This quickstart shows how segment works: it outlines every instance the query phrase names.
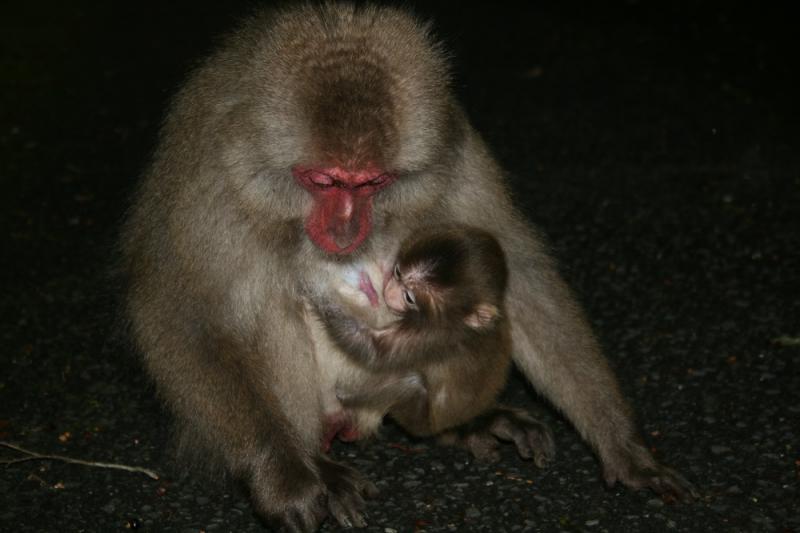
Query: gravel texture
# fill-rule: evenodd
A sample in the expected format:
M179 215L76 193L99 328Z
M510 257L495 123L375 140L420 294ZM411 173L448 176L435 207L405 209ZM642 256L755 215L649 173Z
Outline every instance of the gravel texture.
M456 89L474 121L508 171L519 206L547 233L564 274L580 298L657 455L699 484L705 497L691 505L668 505L651 493L604 486L596 459L570 425L545 404L539 406L557 434L558 454L554 466L540 471L506 449L500 464L476 464L464 453L412 440L390 425L383 437L360 446L337 444L332 453L373 478L383 493L368 505L370 531L598 531L800 531L800 150L794 20L770 7L735 8L723 3L625 2L567 2L489 11L446 3L419 3L419 12L433 16L455 55ZM45 460L0 466L0 531L262 531L245 498L236 489L182 474L169 460L169 424L131 350L114 335L114 284L108 274L116 234L129 193L150 152L166 102L188 68L246 8L246 2L184 3L14 3L0 9L0 278L0 439L43 453L144 466L162 473L160 482L139 474ZM510 402L536 408L537 396L516 376L507 393ZM20 457L6 448L0 459Z

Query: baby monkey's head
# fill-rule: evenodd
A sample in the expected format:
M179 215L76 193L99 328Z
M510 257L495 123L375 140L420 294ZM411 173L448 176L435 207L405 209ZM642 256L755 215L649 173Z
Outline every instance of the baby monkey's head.
M491 234L476 228L459 226L425 230L409 238L403 242L391 273L384 285L384 298L387 305L393 312L407 319L454 326L462 324L476 330L484 330L492 327L501 312L508 275L504 253L498 242Z

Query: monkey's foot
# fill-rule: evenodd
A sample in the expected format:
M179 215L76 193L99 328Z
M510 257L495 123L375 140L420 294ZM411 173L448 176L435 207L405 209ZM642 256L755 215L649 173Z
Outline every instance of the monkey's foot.
M495 462L500 459L499 446L501 442L510 442L514 444L519 455L524 459L532 459L538 467L544 467L553 459L555 452L554 440L549 427L532 417L526 410L498 406L464 426L443 434L440 438L441 443L464 447L480 461Z
M319 458L318 463L321 476L327 490L327 507L330 514L341 526L346 528L355 527L364 528L367 524L363 514L365 503L364 498L377 496L378 492L377 487L356 470L326 458Z
M285 477L279 480L275 480L275 473L267 471L256 471L250 486L251 497L255 512L265 520L267 524L278 531L296 533L311 533L317 530L327 515L325 487L318 474L301 461L289 462L281 466L285 469Z
M611 458L603 458L604 476L606 483L611 488L618 480L627 486L637 489L649 489L659 495L666 501L676 501L689 502L701 496L698 489L678 472L657 462L645 447L639 444L631 444Z

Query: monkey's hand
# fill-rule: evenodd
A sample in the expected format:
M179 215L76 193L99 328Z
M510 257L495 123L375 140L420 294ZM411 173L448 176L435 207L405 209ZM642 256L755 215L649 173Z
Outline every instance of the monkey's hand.
M363 513L365 505L364 497L375 497L378 493L377 487L357 471L343 464L335 462L325 457L320 457L317 461L321 475L327 489L327 510L340 526L347 528L354 527L363 527L367 525Z
M368 328L362 325L359 320L353 317L349 309L335 302L323 302L315 305L318 314L322 322L328 331L336 340L343 339L358 338L364 335Z
M553 459L555 452L554 438L548 426L534 418L525 410L497 405L488 412L465 425L442 435L439 440L444 444L460 446L468 450L480 461L495 462L500 459L499 446L500 442L510 442L514 444L519 455L524 459L532 459L537 467L544 467Z
M372 330L357 319L350 315L346 309L333 302L325 302L314 305L325 328L335 343L349 356L353 358L358 362L369 366L377 364L380 359L376 348L374 335Z
M326 507L326 488L319 473L308 466L304 460L286 456L279 462L265 468L266 464L256 464L250 476L244 478L249 486L254 509L270 526L278 531L296 533L310 533L317 530L328 513Z
M619 481L628 486L637 489L650 489L667 501L676 501L689 502L700 497L700 493L695 486L676 471L657 462L643 445L635 442L629 442L627 446L608 457L603 459L604 477L609 488Z
M295 533L311 533L318 530L325 518L330 515L343 527L362 527L366 525L362 512L365 505L364 498L377 495L377 488L356 470L319 455L315 460L316 469L309 468L304 462L282 465L282 480L276 484L275 472L263 477L257 475L250 483L251 494L256 512L264 518L270 526L279 531Z

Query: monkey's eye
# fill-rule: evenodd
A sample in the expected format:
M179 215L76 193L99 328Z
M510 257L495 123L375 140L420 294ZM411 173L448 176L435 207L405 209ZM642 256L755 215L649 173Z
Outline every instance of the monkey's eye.
M362 189L366 191L371 191L370 194L381 189L385 186L390 184L394 176L391 174L381 174L381 175L368 181L355 186L356 189Z
M396 280L400 280L400 272L399 265L396 264L394 268L393 275Z
M310 180L312 184L318 188L322 189L326 189L335 186L337 182L334 178L320 172L313 172L310 176Z
M387 183L390 179L391 175L387 174L383 174L361 184L355 187L358 188L365 188L363 189L380 187Z
M413 293L407 290L403 290L403 296L405 301L408 305L413 307L416 306L416 302Z

